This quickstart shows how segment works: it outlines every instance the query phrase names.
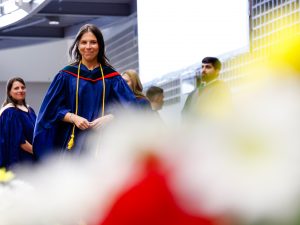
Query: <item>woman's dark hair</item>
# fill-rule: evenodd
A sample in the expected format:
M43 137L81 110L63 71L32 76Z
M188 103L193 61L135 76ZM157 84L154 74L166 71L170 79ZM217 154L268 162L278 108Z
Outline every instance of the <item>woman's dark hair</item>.
M79 62L82 58L78 48L79 42L84 33L90 32L94 34L97 40L99 47L99 52L97 58L98 62L99 62L103 65L111 66L109 63L109 61L105 54L105 46L104 39L102 33L95 25L91 24L84 24L80 29L74 41L69 50L69 54L74 64L75 63L79 63Z
M26 85L23 79L19 77L15 77L8 80L6 87L6 99L3 104L2 106L4 107L5 106L10 103L11 103L16 107L17 103L18 104L17 100L14 99L10 94L10 92L14 83L14 82L18 82L22 83L26 88ZM27 107L25 99L22 102L22 104L26 107Z

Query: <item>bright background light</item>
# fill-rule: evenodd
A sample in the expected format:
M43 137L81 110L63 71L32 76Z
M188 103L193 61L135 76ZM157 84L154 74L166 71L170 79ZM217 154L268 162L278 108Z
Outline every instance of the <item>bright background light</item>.
M201 62L202 58L206 56L217 56L238 49L247 47L249 42L249 29L248 0L212 0L208 1L194 0L156 0L146 1L138 0L137 4L138 12L139 53L139 61L140 75L143 83L148 82L167 73L178 70L196 63Z

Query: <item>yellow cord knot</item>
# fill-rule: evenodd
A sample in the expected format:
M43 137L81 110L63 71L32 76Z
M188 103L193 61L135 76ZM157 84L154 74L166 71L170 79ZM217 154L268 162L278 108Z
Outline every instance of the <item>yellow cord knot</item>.
M6 171L6 169L4 168L0 168L0 183L4 183L8 182L14 178L16 176L10 171Z

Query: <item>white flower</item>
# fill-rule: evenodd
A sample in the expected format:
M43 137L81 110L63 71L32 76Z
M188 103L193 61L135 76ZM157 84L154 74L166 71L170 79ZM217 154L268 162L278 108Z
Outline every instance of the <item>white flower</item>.
M204 121L191 133L186 138L190 143L184 154L179 153L178 168L178 176L175 180L180 193L188 196L198 208L204 209L212 213L222 213L229 212L250 221L266 218L270 219L279 218L289 218L299 209L300 183L300 140L299 136L300 130L300 84L297 78L283 80L282 77L275 76L257 82L252 88L240 94L236 107L236 113L231 120L215 123Z

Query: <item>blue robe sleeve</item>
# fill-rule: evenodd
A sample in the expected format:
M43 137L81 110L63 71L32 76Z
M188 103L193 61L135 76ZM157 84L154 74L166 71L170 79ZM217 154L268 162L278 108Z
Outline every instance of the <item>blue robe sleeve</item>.
M118 77L115 77L112 85L113 86L112 91L113 89L113 97L114 95L118 103L122 105L125 109L131 108L138 105L137 100L134 94L127 84L125 80L120 76L116 76Z
M70 111L70 108L67 108L66 100L68 96L67 96L66 92L65 77L63 72L56 75L49 88L42 103L37 119L34 131L33 146L33 151L36 158L39 159L54 150L55 146L54 144L55 130L54 128L59 120L60 122L64 117L66 113Z
M42 126L46 128L51 127L53 123L64 118L65 114L71 110L66 108L66 98L65 91L66 87L64 83L65 83L64 75L61 71L55 78L51 84L42 103L37 120L37 123Z
M29 109L29 114L30 118L34 121L36 121L36 114L33 108L29 106L28 111ZM34 123L35 125L35 122Z
M0 145L1 156L0 163L1 163L0 167L5 167L9 168L12 165L20 161L20 145L25 143L26 139L24 135L22 124L20 120L18 115L18 111L12 108L8 108L10 109L5 110L1 116L0 121L1 130L0 139L1 144Z
M141 109L146 110L152 111L151 105L148 99L143 97L137 97L137 102Z

